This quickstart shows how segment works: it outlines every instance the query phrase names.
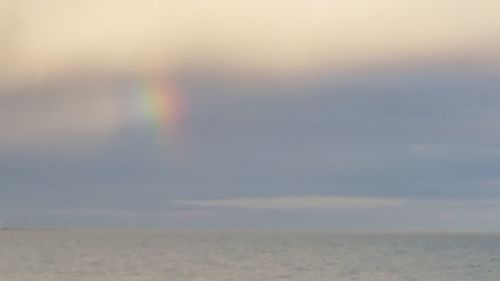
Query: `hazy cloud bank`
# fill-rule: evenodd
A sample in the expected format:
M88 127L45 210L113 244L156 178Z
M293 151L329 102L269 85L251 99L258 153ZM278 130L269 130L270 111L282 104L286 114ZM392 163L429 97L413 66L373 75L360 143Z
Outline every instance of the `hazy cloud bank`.
M441 59L448 57L462 56L489 61L497 57L500 41L500 2L461 0L452 2L443 0L405 1L390 0L294 1L277 0L271 1L218 0L214 1L103 0L71 1L52 0L44 1L16 0L1 0L0 5L0 36L2 43L0 51L1 76L6 77L37 77L67 75L73 72L79 73L137 71L146 72L198 65L222 65L259 72L294 72L333 64L343 67L385 61L416 58Z

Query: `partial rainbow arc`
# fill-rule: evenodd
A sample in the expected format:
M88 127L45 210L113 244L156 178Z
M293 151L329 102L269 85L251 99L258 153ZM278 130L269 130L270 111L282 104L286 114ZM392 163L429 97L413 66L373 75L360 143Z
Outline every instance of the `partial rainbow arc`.
M183 113L184 104L178 92L176 91L174 86L161 80L143 79L137 79L129 88L126 95L127 103L132 106L127 114L135 126L147 128L154 132L154 134L162 139L166 137L173 137L178 133Z

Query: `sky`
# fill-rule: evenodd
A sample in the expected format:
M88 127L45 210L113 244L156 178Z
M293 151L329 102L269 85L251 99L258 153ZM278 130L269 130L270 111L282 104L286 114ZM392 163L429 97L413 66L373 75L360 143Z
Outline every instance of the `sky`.
M500 1L444 0L341 0L337 1L267 0L161 1L103 0L0 0L0 209L0 225L13 228L60 228L242 230L271 230L500 232L500 59Z

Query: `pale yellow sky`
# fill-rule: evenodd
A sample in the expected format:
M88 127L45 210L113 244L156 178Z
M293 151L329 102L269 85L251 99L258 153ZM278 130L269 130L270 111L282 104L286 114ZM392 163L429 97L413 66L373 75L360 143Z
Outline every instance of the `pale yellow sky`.
M179 0L171 1L149 0L88 0L84 1L68 0L0 0L0 50L1 76L9 77L50 76L80 70L105 72L153 70L207 63L225 65L241 69L253 69L291 72L329 65L347 66L403 59L466 56L478 57L487 61L498 57L500 42L500 0L341 0L337 1L271 0L215 0L211 1Z

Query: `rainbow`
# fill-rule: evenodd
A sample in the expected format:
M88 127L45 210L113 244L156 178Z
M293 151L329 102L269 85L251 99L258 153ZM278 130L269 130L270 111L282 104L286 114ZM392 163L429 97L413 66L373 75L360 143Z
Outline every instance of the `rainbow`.
M128 82L121 92L124 96L123 98L126 104L124 115L127 121L126 123L130 126L141 129L146 129L153 132L157 136L164 140L166 136L170 138L178 134L180 125L184 111L184 105L180 96L172 84L159 79L135 79Z

